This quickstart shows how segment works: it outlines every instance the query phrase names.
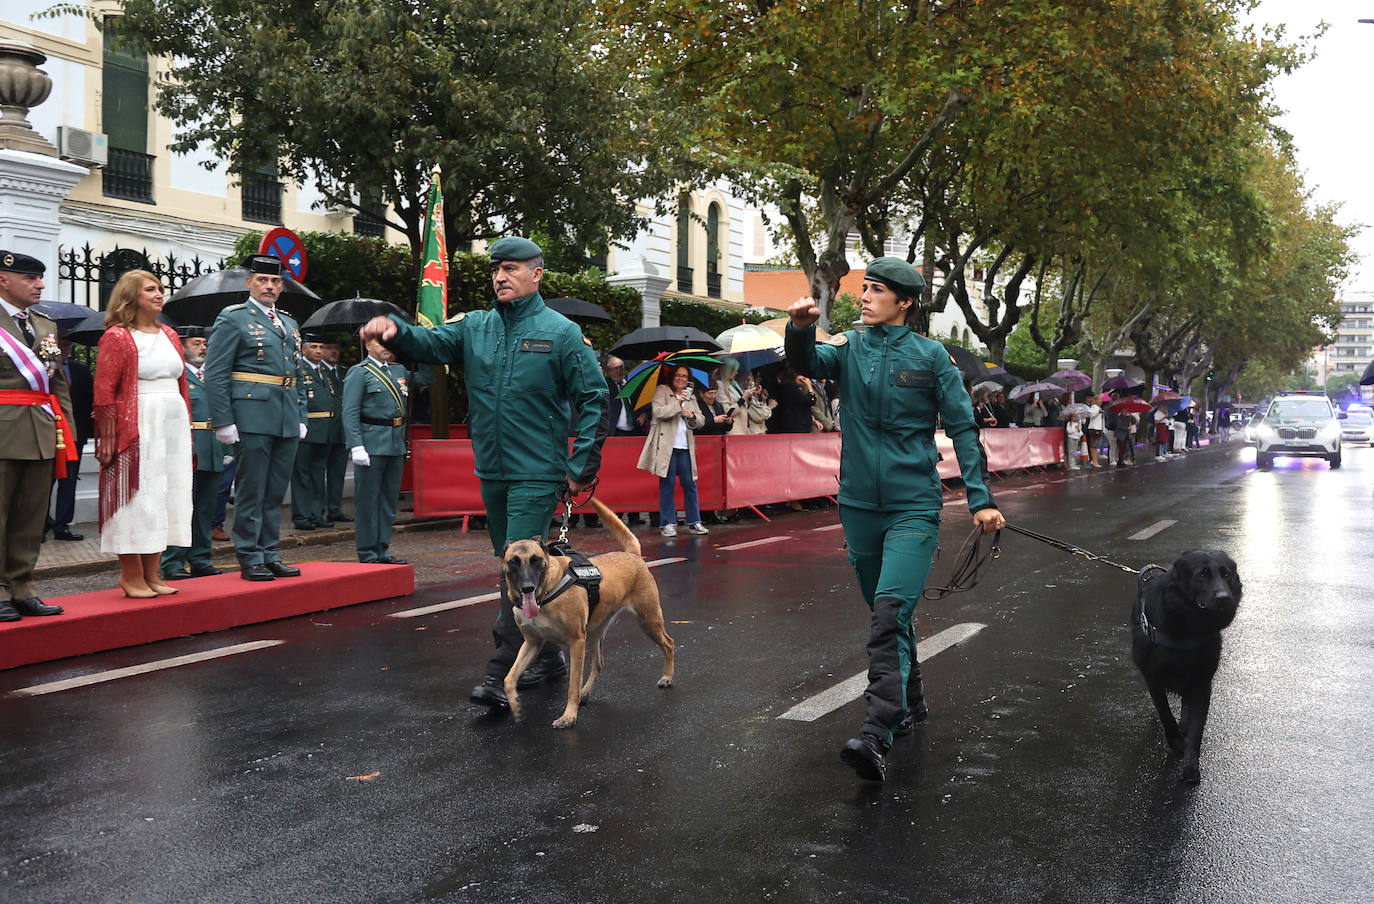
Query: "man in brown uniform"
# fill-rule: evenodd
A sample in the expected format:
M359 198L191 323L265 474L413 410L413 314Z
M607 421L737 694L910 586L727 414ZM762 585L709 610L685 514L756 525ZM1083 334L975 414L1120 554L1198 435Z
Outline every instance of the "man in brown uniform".
M57 466L63 473L75 440L69 389L63 372L55 322L29 309L42 299L44 263L28 255L0 250L0 592L0 621L15 621L23 616L60 615L62 607L46 605L37 597L32 578L42 539L50 491Z

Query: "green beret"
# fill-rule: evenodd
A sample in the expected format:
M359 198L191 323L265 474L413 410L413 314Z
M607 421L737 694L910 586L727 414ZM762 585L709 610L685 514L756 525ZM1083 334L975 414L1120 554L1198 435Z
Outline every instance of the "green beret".
M902 295L914 298L919 297L925 285L924 281L918 269L906 261L895 257L882 257L874 260L867 265L865 279L883 283Z
M489 255L492 262L505 261L526 261L543 255L542 249L531 240L521 237L506 237L497 241L491 246Z

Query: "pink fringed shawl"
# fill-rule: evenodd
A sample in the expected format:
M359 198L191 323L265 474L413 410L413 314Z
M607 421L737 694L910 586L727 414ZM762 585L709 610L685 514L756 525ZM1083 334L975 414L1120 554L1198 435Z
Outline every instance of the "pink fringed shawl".
M138 393L138 351L131 332L126 327L113 327L106 330L99 341L94 386L93 410L98 460L110 456L108 462L102 461L99 492L99 520L101 528L115 512L130 501L138 490L139 476ZM178 386L187 406L189 431L190 407L189 390L183 367ZM163 332L181 355L180 339L171 327L160 325Z

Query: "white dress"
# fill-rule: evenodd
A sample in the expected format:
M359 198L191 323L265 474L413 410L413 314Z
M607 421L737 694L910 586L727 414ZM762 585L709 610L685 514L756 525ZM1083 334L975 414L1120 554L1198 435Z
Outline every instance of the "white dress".
M191 546L192 480L192 448L188 411L177 382L185 368L176 348L161 330L154 334L131 330L138 352L138 411L139 485L132 499L108 518L101 535L101 552L119 554L149 554L162 552L169 546Z

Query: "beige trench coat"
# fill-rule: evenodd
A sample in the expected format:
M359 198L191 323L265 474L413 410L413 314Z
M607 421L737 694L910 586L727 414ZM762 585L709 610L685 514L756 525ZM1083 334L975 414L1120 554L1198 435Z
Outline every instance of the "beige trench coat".
M694 396L684 405L673 396L669 386L660 384L655 391L651 411L651 424L637 465L639 469L651 472L661 478L666 478L679 419L685 416L687 421L687 440L693 479L697 479L697 468L695 454L694 430L706 423Z

